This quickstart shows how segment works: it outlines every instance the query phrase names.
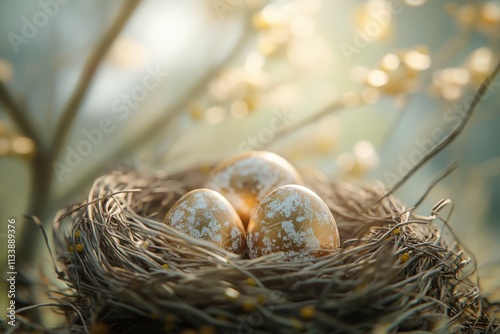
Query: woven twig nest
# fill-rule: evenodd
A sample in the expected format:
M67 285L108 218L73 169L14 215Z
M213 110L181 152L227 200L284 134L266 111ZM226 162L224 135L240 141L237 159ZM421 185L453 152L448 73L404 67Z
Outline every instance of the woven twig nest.
M379 184L359 185L341 181L331 182L315 173L306 177L306 183L327 203L336 219L342 242L341 247L328 255L308 262L287 262L277 253L253 259L247 259L225 251L210 243L187 236L162 223L164 215L177 199L190 190L201 187L206 181L206 174L201 167L173 175L133 171L117 171L96 180L86 200L82 204L65 209L56 219L55 230L57 252L63 267L61 276L70 289L61 300L65 304L69 326L76 331L92 330L110 333L175 333L190 330L200 333L347 333L423 331L441 332L492 332L499 328L488 316L488 304L480 296L474 264L447 229L441 229L432 221L438 214L425 218L419 217L390 195L377 203L386 190Z

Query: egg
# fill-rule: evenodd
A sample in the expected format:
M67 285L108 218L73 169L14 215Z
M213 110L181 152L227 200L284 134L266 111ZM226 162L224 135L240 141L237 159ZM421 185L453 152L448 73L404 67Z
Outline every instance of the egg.
M280 186L290 184L302 184L302 178L293 166L283 158L271 152L259 151L252 151L237 155L224 161L214 168L210 175L207 187L216 190L228 199L240 216L246 228L250 217L257 206L270 192Z
M220 194L213 190L203 188L190 191L179 199L168 212L164 219L164 223L190 236L212 242L226 250L238 254L242 254L245 249L245 230L240 218L235 210L227 200Z
M334 218L328 207L320 197L308 188L298 185L286 185L278 188L271 192L258 206L251 218L247 228L247 248L249 257L254 258L271 253L283 251L286 260L308 260L329 254L329 252L320 250L331 250L339 247L340 241L337 226Z

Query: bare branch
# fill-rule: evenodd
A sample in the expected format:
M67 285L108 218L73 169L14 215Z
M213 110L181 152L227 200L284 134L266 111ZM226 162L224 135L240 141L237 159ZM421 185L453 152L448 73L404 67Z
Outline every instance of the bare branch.
M195 97L205 92L207 84L211 80L235 58L239 55L242 50L247 44L251 26L251 15L247 16L245 24L246 25L245 30L231 51L220 61L204 74L202 78L190 89L186 93L179 101L164 111L160 117L153 122L143 131L136 136L131 137L131 139L127 141L117 153L118 156L122 156L123 154L132 150L131 147L135 148L139 147L153 137L157 133L162 132L166 125L172 122L177 117L186 111L186 105Z
M269 146L287 136L295 132L304 127L317 121L329 114L333 112L341 110L347 106L342 100L338 100L330 103L324 107L318 112L311 114L307 117L287 127L283 130L277 133L270 142L259 148L261 149L265 148Z
M29 207L27 213L33 216L38 216L43 218L50 209L51 193L53 174L52 164L64 142L65 139L71 128L72 123L87 92L96 72L104 57L114 40L119 34L141 0L124 0L123 5L115 20L110 27L104 34L99 42L88 58L77 86L62 113L62 116L56 128L53 139L48 151L38 151L31 164L32 181ZM36 234L32 233L31 229L25 228L19 239L24 241L19 249L20 258L30 262L36 250Z
M477 91L460 124L445 138L432 149L414 166L410 170L402 179L393 186L391 190L386 193L380 200L387 197L395 191L401 186L424 164L450 144L461 132L476 109L479 103L485 95L494 79L500 71L500 61L494 70L483 82Z
M38 144L38 137L34 127L29 120L25 111L17 104L5 85L0 80L0 101L5 107L7 113L19 128L24 134L32 139Z
M95 78L95 74L110 47L118 36L140 2L140 0L126 0L112 25L110 26L89 56L83 69L82 74L74 91L63 111L62 116L57 126L52 143L51 148L52 157L56 157L71 127L73 121L77 114L83 100L87 94L89 86Z
M238 56L247 44L252 31L251 26L251 15L246 16L245 29L238 41L227 55L205 73L200 80L196 82L192 88L188 89L184 95L173 105L169 107L153 122L147 126L145 130L126 138L121 145L116 151L110 153L109 160L118 161L129 154L152 138L157 133L162 132L166 125L182 114L185 110L186 106L190 101L204 92L209 81L215 77L215 76ZM76 191L85 185L89 180L89 178L93 178L98 174L103 172L101 165L96 164L89 171L85 173L86 175L66 192L60 196L62 197L71 196Z
M443 171L438 174L428 187L424 194L423 194L417 202L413 207L414 209L418 207L424 200L434 187L443 179L450 174L459 166L457 162L455 161L454 161L446 167Z

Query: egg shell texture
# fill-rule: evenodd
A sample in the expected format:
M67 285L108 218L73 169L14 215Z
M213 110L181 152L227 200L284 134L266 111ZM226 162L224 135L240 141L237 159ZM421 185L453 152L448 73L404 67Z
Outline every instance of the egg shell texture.
M253 151L239 155L227 160L216 167L212 173L209 187L218 191L228 199L240 215L244 223L248 221L251 215L261 200L273 190L280 186L290 184L301 184L302 180L300 176L293 166L281 157L273 153L260 151Z
M337 228L334 218L326 204L312 191L304 187L296 185L281 186L269 194L258 206L249 223L247 233L247 246L250 259L274 252L284 251L287 259L304 260L328 254L319 250L317 249L333 249L339 247L340 242Z
M218 244L223 248L234 253L242 253L245 247L244 228L239 216L229 202L221 194L209 189L199 189L189 192L178 200L166 215L165 222L174 228L193 237L206 240Z

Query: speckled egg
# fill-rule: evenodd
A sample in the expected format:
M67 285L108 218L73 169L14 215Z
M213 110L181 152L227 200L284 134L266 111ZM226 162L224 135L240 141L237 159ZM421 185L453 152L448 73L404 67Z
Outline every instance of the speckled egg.
M328 207L320 197L308 188L298 185L286 185L278 188L271 192L258 206L251 218L247 228L247 248L249 257L254 258L271 253L283 251L287 260L308 260L328 254L325 250L331 250L339 247L340 243L338 229L334 218Z
M227 200L220 194L213 190L203 188L190 191L179 199L168 212L165 217L164 222L176 229L193 237L213 242L228 251L238 254L243 253L245 249L245 230L240 218L235 210Z
M271 152L259 151L252 151L237 155L219 164L211 173L207 187L216 190L229 200L240 216L244 225L247 226L250 217L259 203L273 190L280 186L290 184L302 184L302 179L299 174L292 165L283 158Z

